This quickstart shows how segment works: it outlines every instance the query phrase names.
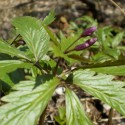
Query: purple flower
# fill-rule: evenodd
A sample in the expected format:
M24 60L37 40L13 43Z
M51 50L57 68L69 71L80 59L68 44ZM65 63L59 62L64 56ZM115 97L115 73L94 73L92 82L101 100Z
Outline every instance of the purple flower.
M85 30L81 36L81 37L88 36L92 35L94 31L95 32L97 29L97 27L96 26L92 26L92 27L85 29Z
M92 38L86 41L86 42L75 47L74 50L79 51L87 48L93 45L97 40L97 38Z

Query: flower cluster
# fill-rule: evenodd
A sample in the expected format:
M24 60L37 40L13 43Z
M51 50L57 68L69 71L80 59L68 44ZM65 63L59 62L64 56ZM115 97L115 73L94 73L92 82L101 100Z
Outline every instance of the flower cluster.
M92 38L88 40L84 43L79 45L78 45L73 49L76 51L80 51L89 47L93 45L97 40L97 38ZM88 28L81 34L80 38L83 37L87 36L91 36L97 29L98 28L94 26L89 28Z
M98 27L94 26L86 29L85 30L81 36L81 37L88 36L92 35L93 33L94 32L98 29L96 28Z
M79 51L87 48L93 45L97 40L97 38L92 38L86 41L86 42L75 47L74 50Z

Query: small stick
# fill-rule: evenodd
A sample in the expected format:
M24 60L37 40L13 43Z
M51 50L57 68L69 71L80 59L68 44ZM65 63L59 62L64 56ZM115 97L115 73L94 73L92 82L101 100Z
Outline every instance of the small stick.
M113 113L113 108L111 108L109 112L108 121L108 125L112 125L112 121Z
M119 8L119 9L124 15L125 17L125 12L117 3L112 0L108 0L117 7Z

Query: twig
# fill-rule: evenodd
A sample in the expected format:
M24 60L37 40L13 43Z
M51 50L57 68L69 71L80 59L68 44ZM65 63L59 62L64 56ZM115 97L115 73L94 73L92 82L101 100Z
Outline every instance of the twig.
M108 0L113 4L118 8L119 8L119 9L124 15L125 17L125 12L117 3L112 0Z
M109 112L108 121L108 125L112 125L112 121L113 113L113 108L111 108Z

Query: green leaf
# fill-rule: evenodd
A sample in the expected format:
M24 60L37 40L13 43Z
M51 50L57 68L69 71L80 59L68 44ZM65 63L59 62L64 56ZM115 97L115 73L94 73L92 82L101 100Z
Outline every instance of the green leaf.
M115 49L112 49L107 47L104 51L105 54L113 58L118 59L120 55L120 51Z
M66 89L66 125L92 125L91 121L89 119L85 113L83 107L78 98L74 92L68 89Z
M65 54L60 50L60 48L59 47L52 43L51 46L52 44L52 50L51 50L54 54L55 57L59 57L63 58L69 62L72 63L74 63L74 61L76 62L77 61L72 59L74 58L67 57L69 56Z
M88 65L84 67L80 67L83 69L90 69L99 73L103 73L112 75L125 76L125 69L124 71L125 67L125 59L120 59L122 60L117 60L113 62L111 61L107 61L103 63L97 63L93 65L93 64Z
M29 63L24 62L17 60L3 60L5 61L0 61L0 79L6 83L8 85L12 87L14 84L10 78L7 73L13 72L15 70L19 68L28 68L28 69L32 67L33 65ZM17 79L18 74L16 72L16 78L13 79Z
M10 78L8 74L4 74L1 76L0 74L0 79L4 82L11 87L14 85L15 85L11 79Z
M3 74L11 72L17 69L18 68L29 68L33 65L32 64L23 62L18 60L3 60L5 61L0 61L0 76Z
M107 27L100 28L97 30L97 34L98 40L102 46L103 48L107 48L109 46L111 45L109 45L111 40L110 41L111 37L109 37L113 35L111 34L112 28L109 26L105 26Z
M109 67L116 66L120 66L125 64L125 59L118 59L120 60L112 61L108 61L101 63L91 64L84 66L78 68L86 69L90 68L88 69L92 68L96 68L100 67L98 68L103 67Z
M80 61L81 62L88 63L92 62L90 60L85 58L85 57L75 54L69 54L68 57L73 59L76 60Z
M1 125L36 125L38 121L40 116L46 107L46 106L52 95L55 89L59 82L58 79L54 78L53 79L45 82L41 80L41 83L44 83L34 88L35 83L36 85L35 81L23 81L13 87L14 91L15 90L17 91L12 92L8 95L2 98L2 101L10 102L0 107L0 117Z
M28 57L26 57L25 53L24 53L17 49L11 46L7 43L2 41L0 41L0 53L8 54L9 55L14 56L25 59L29 60Z
M92 60L93 58L94 62L99 63L100 62L104 62L108 60L111 60L111 57L110 57L106 54L103 52L98 52L98 53L92 56Z
M120 65L122 66L113 66L107 67L93 68L90 70L95 71L97 72L100 73L108 74L121 76L125 76L125 65Z
M44 26L46 30L50 37L50 38L54 44L58 46L59 45L59 41L56 35L57 34L55 34L50 30L52 29L50 29L46 26Z
M65 125L66 123L66 108L61 106L61 107L58 108L58 115L53 118L57 121L55 122L57 122L61 125Z
M74 43L70 48L71 49L75 47L75 46L85 42L88 38L83 38L78 40L78 39L80 36L82 32L82 30L79 30L78 33L73 36L70 36L66 38L65 36L61 31L60 33L61 43L60 41L61 51L64 52L67 48L68 47L73 43L73 42L77 40L78 41Z
M112 46L113 48L117 47L120 43L121 42L122 42L123 37L125 33L123 32L121 32L117 34L114 38L112 42Z
M42 25L42 21L35 18L26 16L27 17L23 17L15 18L12 22L12 23L16 28L17 32L22 36L28 47L33 54L35 58L35 61L37 61L41 59L47 52L49 48L49 36L48 34Z
M92 17L88 16L84 16L78 19L81 20L85 21L89 23L89 27L91 26L95 26L93 25L97 26L98 24L96 19L95 21Z
M44 24L47 25L51 24L55 19L55 11L53 10L52 9L48 16L45 17L43 21Z
M59 107L58 110L60 118L61 119L63 120L65 117L65 115L66 111L64 110L66 110L65 107Z
M125 86L125 82L117 81L113 81L114 77L114 76L109 75L101 74L96 75L94 71L86 70L78 70L73 73L73 83L80 87L81 88L85 91L96 97L109 105L123 115L125 115L125 93L125 88L122 88Z

